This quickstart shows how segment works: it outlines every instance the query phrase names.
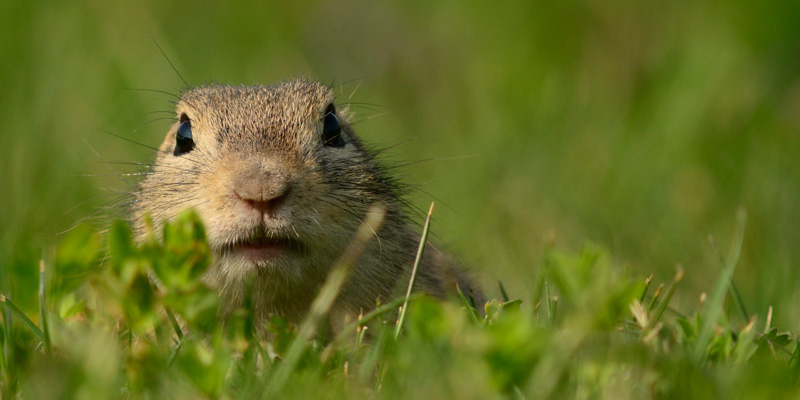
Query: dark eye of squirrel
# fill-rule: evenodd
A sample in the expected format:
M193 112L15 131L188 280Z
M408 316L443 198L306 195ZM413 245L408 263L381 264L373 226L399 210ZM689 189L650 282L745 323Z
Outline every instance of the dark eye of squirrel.
M322 138L324 146L335 147L343 147L345 143L341 134L342 132L340 124L336 114L335 108L332 104L327 107L325 116L323 122L323 131Z
M177 131L176 138L176 145L174 151L174 155L177 156L187 153L194 149L195 145L192 136L191 123L186 115L182 115L180 121L180 125Z

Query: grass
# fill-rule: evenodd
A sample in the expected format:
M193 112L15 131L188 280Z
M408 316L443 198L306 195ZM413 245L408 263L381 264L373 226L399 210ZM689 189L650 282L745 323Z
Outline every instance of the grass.
M162 244L154 238L141 245L134 244L127 224L118 222L108 234L109 257L96 257L83 266L82 280L69 291L49 290L51 309L43 304L38 326L4 295L0 386L4 398L283 398L419 398L563 398L750 398L764 395L796 396L800 388L800 344L795 333L781 332L756 316L746 319L730 315L731 281L745 228L743 212L739 217L731 252L709 294L690 310L678 310L669 306L685 272L680 268L666 290L650 290L650 281L630 276L602 247L588 246L576 254L549 249L536 273L546 289L529 303L518 299L491 300L483 306L486 315L482 318L462 295L462 302L443 302L407 295L354 322L333 340L320 338L314 332L327 313L349 268L371 236L371 228L381 223L382 211L374 209L319 293L306 320L296 327L274 318L265 329L256 327L246 305L225 324L215 322L216 297L196 279L209 263L203 228L196 216L187 212L166 228ZM85 246L65 252L93 252L96 241L81 237L66 242ZM97 233L81 229L69 235L95 237ZM147 276L157 276L163 285L153 286ZM66 261L56 257L55 266Z

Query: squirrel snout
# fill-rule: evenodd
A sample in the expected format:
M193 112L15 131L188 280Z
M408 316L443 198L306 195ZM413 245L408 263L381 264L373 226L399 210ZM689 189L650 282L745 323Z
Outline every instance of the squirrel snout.
M251 207L260 211L261 213L272 214L283 204L289 193L291 188L289 177L287 174L277 171L261 168L254 168L246 171L243 171L233 178L231 184L233 192L236 197Z

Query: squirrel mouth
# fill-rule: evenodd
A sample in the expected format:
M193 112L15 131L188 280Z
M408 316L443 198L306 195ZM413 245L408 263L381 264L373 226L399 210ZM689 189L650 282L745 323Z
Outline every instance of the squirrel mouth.
M304 244L300 241L296 239L285 237L271 237L264 235L257 235L247 238L237 240L225 247L226 253L238 255L254 262L265 261L273 261L280 258L303 253L305 248Z

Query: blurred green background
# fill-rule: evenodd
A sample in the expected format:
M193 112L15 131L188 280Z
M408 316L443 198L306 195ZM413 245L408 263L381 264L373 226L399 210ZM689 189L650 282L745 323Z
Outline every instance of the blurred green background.
M353 101L359 135L378 148L398 144L384 156L388 164L418 161L402 169L404 181L421 185L411 200L422 208L436 198L434 229L441 241L476 271L492 295L500 278L513 296L525 298L547 236L561 249L577 249L588 241L608 247L617 261L644 277L654 272L657 282L668 280L679 262L687 271L677 306L694 303L721 270L708 235L727 253L737 210L744 207L749 216L742 257L734 278L751 313L765 315L768 305L777 307L773 323L795 330L800 322L799 269L800 251L800 3L793 1L713 3L572 1L550 2L438 2L302 1L283 4L244 2L10 1L0 14L0 283L0 290L28 309L36 306L36 264L62 239L57 234L86 217L101 230L107 220L92 215L135 185L136 177L94 176L135 172L139 168L105 162L148 162L153 151L102 132L107 131L156 147L170 124L159 111L172 111L172 96L133 88L177 93L185 86L153 42L157 42L190 85L207 83L252 84L303 76L334 84L341 102Z

